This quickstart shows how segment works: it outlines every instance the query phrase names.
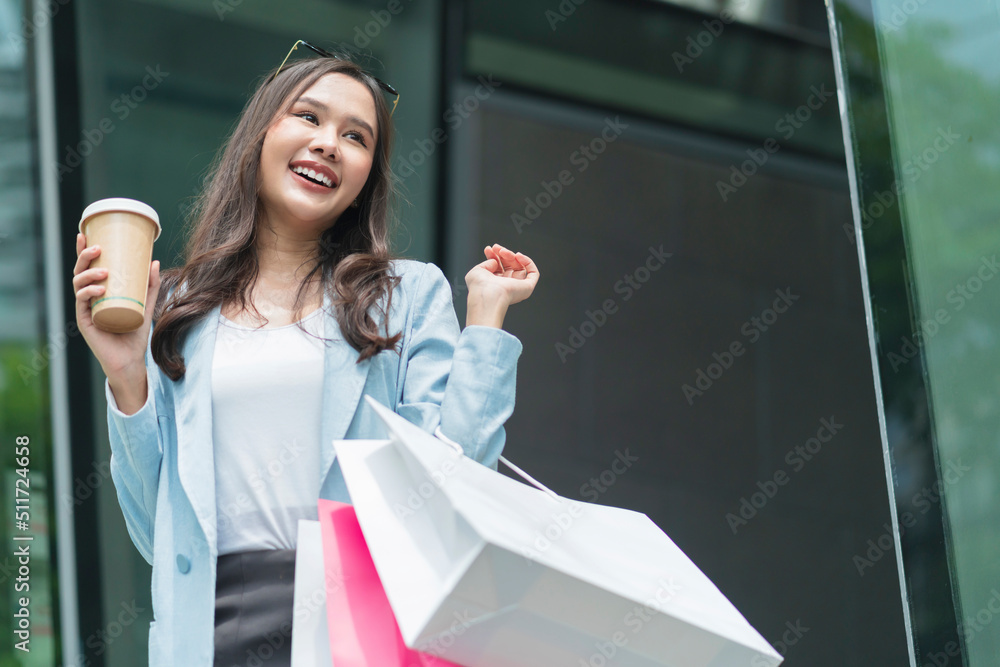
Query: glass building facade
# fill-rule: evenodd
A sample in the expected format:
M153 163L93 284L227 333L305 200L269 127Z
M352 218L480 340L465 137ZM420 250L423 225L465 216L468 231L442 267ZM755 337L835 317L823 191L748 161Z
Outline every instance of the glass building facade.
M855 213L854 236L858 239L867 295L885 451L894 496L892 534L899 552L900 581L904 592L911 661L915 664L983 666L996 664L1000 654L1000 636L993 621L1000 612L1000 544L993 494L1000 483L1000 458L996 454L1000 409L997 399L998 291L992 279L998 274L1000 194L1000 133L988 117L1000 100L1000 73L997 58L1000 30L1000 3L936 2L834 2L830 19L839 43L836 61L844 103L844 124Z
M146 662L151 569L131 543L111 480L103 373L75 326L72 279L77 222L85 204L106 197L134 197L155 207L165 228L153 251L165 268L180 264L191 202L256 83L300 39L346 50L399 91L393 166L403 185L396 253L440 265L450 279L460 321L465 321L465 274L492 242L523 251L537 261L542 277L532 298L509 309L504 327L522 340L515 413L507 424L506 456L563 496L643 511L665 530L791 665L922 665L941 653L956 665L988 665L999 649L981 616L995 595L991 492L997 477L989 446L994 436L993 291L996 146L989 118L999 81L992 56L1000 10L969 2L860 2L805 0L662 1L310 0L279 5L258 0L0 0L0 480L11 508L0 527L5 547L0 558L0 665L138 665ZM30 653L17 649L21 610L16 550L30 543Z

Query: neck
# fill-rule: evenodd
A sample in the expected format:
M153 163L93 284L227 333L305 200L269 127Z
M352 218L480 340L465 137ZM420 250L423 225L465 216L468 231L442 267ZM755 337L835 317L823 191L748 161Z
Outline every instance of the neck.
M288 231L287 227L272 227L262 221L256 244L259 277L270 283L298 284L302 282L319 256L321 232L313 234L304 233L296 234ZM312 280L316 281L319 277L314 275Z

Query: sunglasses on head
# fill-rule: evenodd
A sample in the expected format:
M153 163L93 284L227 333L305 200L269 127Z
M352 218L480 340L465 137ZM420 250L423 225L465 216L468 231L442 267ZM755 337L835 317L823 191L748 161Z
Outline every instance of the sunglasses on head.
M297 40L288 53L275 73L267 83L271 83L281 71L291 55L297 48L299 43L323 57L335 58L340 57L325 50L315 46L303 40ZM390 117L394 112L399 100L399 94L396 89L376 77L369 74L378 84L381 88L395 97Z

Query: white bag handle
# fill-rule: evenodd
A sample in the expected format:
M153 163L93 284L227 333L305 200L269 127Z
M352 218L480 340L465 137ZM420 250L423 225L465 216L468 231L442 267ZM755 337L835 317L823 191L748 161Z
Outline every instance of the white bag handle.
M498 459L514 472L529 483L547 494L555 500L560 502L564 499L536 480L527 473L501 455ZM453 448L459 455L464 456L464 450L460 444L452 440L443 434L440 425L435 429L434 436L441 440Z

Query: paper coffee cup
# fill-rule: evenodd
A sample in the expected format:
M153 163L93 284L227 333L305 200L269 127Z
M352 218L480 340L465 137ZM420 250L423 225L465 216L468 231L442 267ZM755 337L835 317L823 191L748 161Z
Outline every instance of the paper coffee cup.
M161 229L157 213L147 204L127 198L110 198L96 201L85 208L78 227L85 236L88 246L101 245L101 253L90 263L90 268L108 268L108 277L95 283L106 287L105 293L91 299L92 320L99 329L114 333L125 333L134 331L141 327L144 319L153 243L160 235Z

